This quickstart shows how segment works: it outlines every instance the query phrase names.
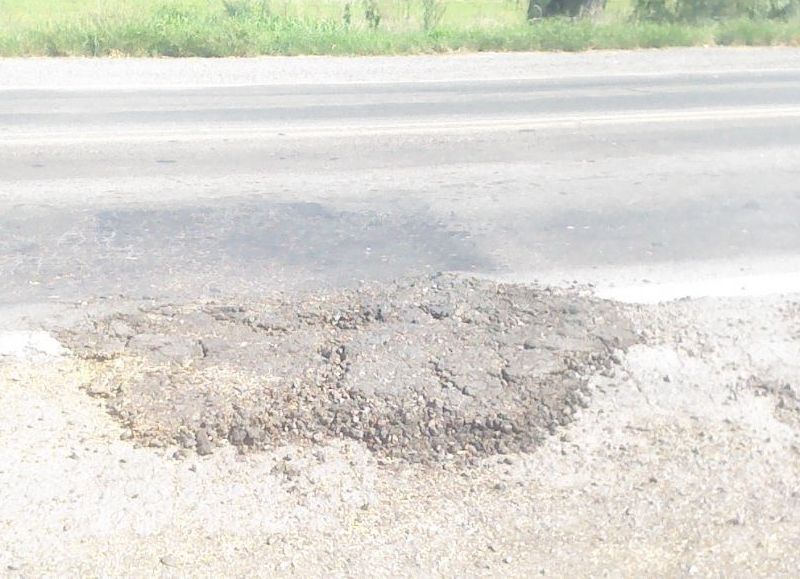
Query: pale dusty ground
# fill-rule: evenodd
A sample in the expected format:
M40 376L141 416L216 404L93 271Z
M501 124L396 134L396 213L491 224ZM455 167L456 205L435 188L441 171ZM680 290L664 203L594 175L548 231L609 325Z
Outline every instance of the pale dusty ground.
M637 322L652 345L634 347L624 361L628 374L595 381L595 397L587 410L532 455L488 458L479 469L428 470L395 464L380 465L357 444L339 444L317 448L282 448L272 453L238 456L230 448L207 457L172 458L173 450L136 448L120 438L121 430L101 405L78 389L91 370L67 359L24 353L0 358L0 574L11 576L251 576L256 575L555 576L796 576L800 569L800 416L789 395L778 410L778 398L745 383L752 376L797 386L800 373L800 307L785 298L685 301L646 307Z
M0 60L0 89L89 88L102 91L120 88L182 88L320 83L363 82L364 78L376 83L428 80L436 81L532 78L595 75L599 70L607 74L652 74L725 72L734 67L741 70L764 71L796 67L797 47L703 47L650 50L595 51L580 53L495 53L461 54L401 57L297 57L153 59L149 58L8 58Z

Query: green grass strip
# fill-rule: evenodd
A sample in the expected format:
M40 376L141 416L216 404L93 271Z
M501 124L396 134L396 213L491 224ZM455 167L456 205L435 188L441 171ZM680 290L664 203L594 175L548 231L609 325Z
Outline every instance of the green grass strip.
M356 10L361 4L353 3L351 20L342 17L340 4L326 4L319 11L281 11L260 0L235 0L241 4L207 1L143 0L139 10L124 0L108 0L92 9L76 0L72 10L58 11L32 2L30 10L22 10L15 0L0 0L0 56L131 56L208 57L274 55L366 55L438 53L456 51L581 51L593 49L625 49L704 45L800 45L800 20L782 21L741 20L695 24L632 22L622 11L595 22L588 20L547 19L529 23L513 2L504 2L505 12L481 12L469 4L425 30L419 13L389 13L375 29L369 27Z

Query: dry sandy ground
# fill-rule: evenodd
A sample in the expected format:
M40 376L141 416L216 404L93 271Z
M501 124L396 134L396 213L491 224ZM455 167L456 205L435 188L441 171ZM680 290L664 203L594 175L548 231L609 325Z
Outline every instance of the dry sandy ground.
M472 467L413 467L399 461L377 461L366 449L351 441L241 455L228 446L206 457L174 455L176 449L135 448L100 401L80 390L91 378L92 366L58 354L56 346L35 336L5 333L0 346L0 496L0 575L17 576L425 576L797 576L800 571L800 391L800 304L789 297L686 300L639 308L634 324L648 341L629 350L616 377L594 377L592 403L534 453L493 456ZM32 347L15 350L24 337Z

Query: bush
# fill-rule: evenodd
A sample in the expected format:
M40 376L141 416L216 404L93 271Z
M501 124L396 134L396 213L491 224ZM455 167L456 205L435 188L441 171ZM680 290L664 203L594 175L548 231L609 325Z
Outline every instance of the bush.
M800 12L800 0L636 0L634 12L635 17L640 20L667 21L694 21L728 19L745 17L756 19L776 19L787 18Z
M379 26L382 18L378 4L376 0L363 0L364 15L368 26L371 30L376 30Z
M430 31L439 26L444 15L445 7L441 0L422 0L422 13L423 29L426 31Z
M258 20L266 20L270 18L271 14L270 4L268 0L223 0L223 5L226 13L229 17L234 18Z

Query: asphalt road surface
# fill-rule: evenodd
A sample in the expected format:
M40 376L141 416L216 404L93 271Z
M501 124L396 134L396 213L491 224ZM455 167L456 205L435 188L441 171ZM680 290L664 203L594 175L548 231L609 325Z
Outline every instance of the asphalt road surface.
M693 576L798 577L800 545L800 83L800 49L690 49L541 55L460 55L416 58L188 60L0 59L0 572L25 576L521 576ZM538 417L551 421L537 451L472 457L469 466L445 463L441 469L384 460L364 446L371 427L393 452L400 441L456 456L467 423L493 440L532 432ZM595 301L576 291L553 292L464 280L411 285L379 284L359 295L302 291L437 271L458 271L505 279L596 283L596 294L659 305L622 305ZM259 436L268 436L263 452L239 452L233 447ZM260 294L286 289L280 301ZM463 412L487 413L482 424ZM686 295L717 297L661 302ZM302 431L312 425L347 429Z
M736 49L554 55L493 55L362 59L154 60L0 60L0 304L72 300L106 295L192 297L257 293L266 289L311 288L445 270L527 279L563 276L592 280L592 271L669 265L670 271L701 271L715 264L797 263L800 239L800 49L740 50Z

